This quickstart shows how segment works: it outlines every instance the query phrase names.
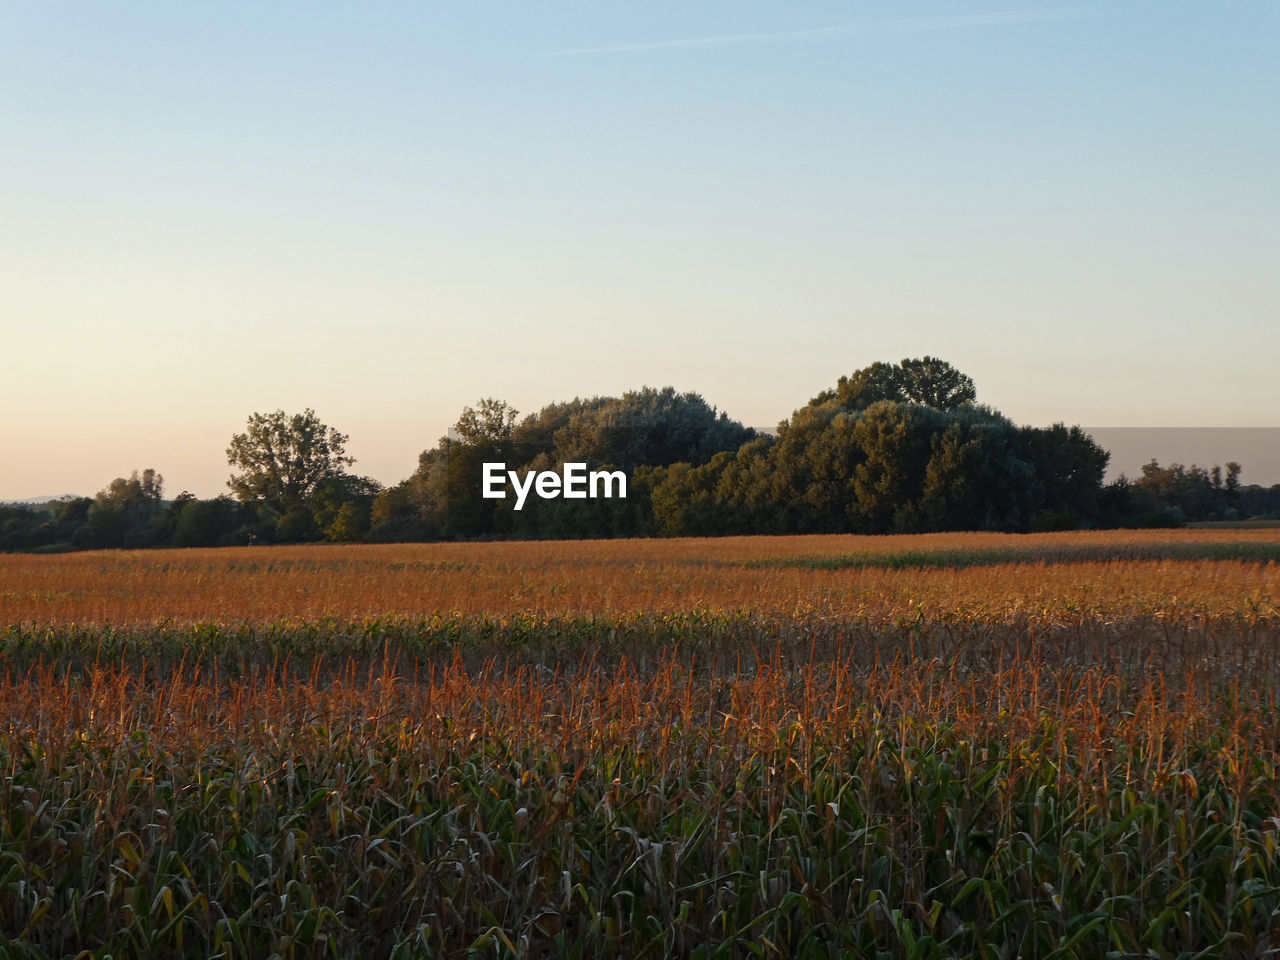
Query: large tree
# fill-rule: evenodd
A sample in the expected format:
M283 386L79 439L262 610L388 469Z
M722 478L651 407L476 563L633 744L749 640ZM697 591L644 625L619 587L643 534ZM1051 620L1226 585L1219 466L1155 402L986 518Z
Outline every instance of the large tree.
M233 435L227 454L229 464L235 471L227 484L242 502L259 501L283 515L304 510L313 494L324 481L343 475L354 459L345 455L347 436L322 423L311 408L307 408L303 413L290 415L281 410L266 414L255 413L249 417L246 432Z
M515 426L518 412L504 401L493 398L482 398L474 408L469 406L465 407L453 429L457 440L465 444L478 445L486 442L504 440L510 437Z
M953 410L976 401L976 389L973 379L942 360L929 356L915 359L903 359L899 365L903 398L906 402L919 404L941 410Z
M140 474L135 470L129 478L118 477L97 494L88 511L87 518L91 544L100 547L136 547L153 545L168 536L160 511L162 503L163 477L153 469L148 468Z
M843 409L863 410L878 402L887 401L917 404L940 410L953 410L976 401L976 390L973 380L943 360L929 356L921 358L907 358L896 364L877 362L840 379L834 394ZM826 402L834 395L829 390L811 402Z

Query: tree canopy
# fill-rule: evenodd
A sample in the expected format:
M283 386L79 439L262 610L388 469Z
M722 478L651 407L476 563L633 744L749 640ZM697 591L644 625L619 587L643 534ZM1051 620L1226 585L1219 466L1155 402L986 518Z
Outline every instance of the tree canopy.
M112 481L94 497L69 498L37 506L0 504L0 550L66 549L91 547L206 546L268 542L697 535L827 532L887 533L938 530L1036 530L1099 526L1174 525L1186 522L1280 516L1280 487L1243 486L1239 464L1208 468L1147 463L1138 479L1102 482L1109 456L1078 426L1022 427L978 400L974 380L941 359L928 356L860 367L820 392L780 423L775 435L755 432L719 411L697 393L647 387L621 394L554 402L522 418L507 402L489 396L463 409L449 434L421 453L413 475L389 489L348 471L347 436L320 421L314 411L254 413L226 449L235 498L199 499L185 492L166 502L161 475L151 468ZM516 512L513 499L481 497L482 465L495 460L520 477L580 462L630 475L627 499L530 499Z
M249 417L246 432L234 434L227 450L228 463L235 470L227 484L241 501L260 500L283 514L302 505L323 481L342 475L355 460L345 455L346 435L322 423L311 408L306 408L303 413L288 415L281 409L268 414L254 413Z
M370 524L373 500L382 487L373 479L348 475L345 469L356 461L345 454L346 435L320 421L313 409L307 408L300 414L286 414L283 410L250 415L246 432L234 434L227 450L228 462L236 471L227 483L242 503L265 507L265 516L259 515L249 533L255 539L260 536L290 541L324 538L335 540L362 539Z

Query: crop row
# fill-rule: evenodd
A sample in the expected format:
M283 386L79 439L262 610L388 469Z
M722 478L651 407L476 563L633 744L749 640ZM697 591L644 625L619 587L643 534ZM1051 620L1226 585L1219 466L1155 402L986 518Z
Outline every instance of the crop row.
M1193 613L1210 618L1274 614L1280 607L1280 565L1262 556L1280 547L1264 538L1232 545L1194 541L1195 551L1231 555L1208 559L1163 558L1158 542L1138 541L1137 557L1081 559L1081 554L1121 549L1108 541L1080 541L1036 558L1024 544L1004 556L957 547L921 554L920 548L874 553L847 549L852 538L812 538L804 552L780 551L777 556L743 557L744 546L674 541L664 554L642 544L610 542L611 553L576 558L558 544L464 544L129 552L48 557L0 556L0 624L156 627L171 624L349 620L414 617L581 618L642 614L683 615L692 611L731 616L747 611L765 617L882 622L923 613L928 619L998 623L1034 617L1045 623L1072 622L1087 614L1105 619Z
M755 659L735 673L719 673L680 653L565 669L454 658L413 678L361 662L318 680L248 669L232 680L131 666L36 667L0 680L0 946L7 956L407 956L1106 956L1257 956L1273 948L1280 923L1280 715L1266 685L1186 670L1175 679L1158 669L1120 674L1055 661L1041 653L994 669L908 658L867 670L854 655Z

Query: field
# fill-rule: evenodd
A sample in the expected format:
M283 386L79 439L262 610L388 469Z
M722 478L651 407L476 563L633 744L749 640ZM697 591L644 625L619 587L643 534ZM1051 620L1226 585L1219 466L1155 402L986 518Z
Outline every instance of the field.
M0 957L229 957L1260 957L1280 952L1280 529L1186 531L363 546L0 555Z

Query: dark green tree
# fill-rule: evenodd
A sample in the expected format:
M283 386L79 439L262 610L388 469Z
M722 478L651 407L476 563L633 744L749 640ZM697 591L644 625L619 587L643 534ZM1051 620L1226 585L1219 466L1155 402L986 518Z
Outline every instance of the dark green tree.
M464 444L474 446L490 442L504 441L510 438L519 412L503 401L492 398L482 398L475 407L468 406L464 408L453 428L457 440Z
M0 551L28 550L39 546L49 538L51 525L43 514L27 505L15 504L0 504Z
M901 525L902 530L1021 530L1026 524L1025 498L1020 493L1033 479L1033 469L1019 454L1017 428L1005 418L982 408L973 407L948 412L946 429L933 433L930 442L930 456L926 469L918 507L910 521Z
M354 542L362 540L370 528L373 503L381 490L381 485L371 478L347 474L328 477L318 484L311 498L312 515L316 528L326 539L336 542Z
M563 426L554 433L552 449L543 449L554 463L585 462L594 467L608 466L630 471L642 465L654 466L685 462L696 466L708 462L716 453L735 450L755 433L711 406L698 393L678 393L672 386L659 389L647 387L615 397L599 398L584 403L580 401ZM524 424L514 434L517 441L522 439Z
M345 455L347 436L322 423L311 408L302 413L290 415L281 410L267 414L255 413L249 417L246 432L233 435L227 451L228 463L235 470L227 484L242 502L260 501L282 517L288 517L288 540L307 533L303 517L310 517L309 500L322 482L342 475L354 459Z
M878 533L893 531L899 512L907 511L920 497L931 452L932 435L942 427L935 412L923 407L883 402L871 406L854 424L850 439L862 450L863 458L854 469L852 488L863 532Z
M168 534L162 509L163 477L153 469L149 468L141 472L134 471L129 478L116 478L96 495L87 513L90 544L95 547L139 547L152 546L166 539Z
M208 500L200 500L189 494L182 494L173 504L175 514L172 538L173 545L177 547L205 547L231 545L242 542L237 535L240 524L240 505L227 494Z
M973 380L946 362L934 357L927 356L917 359L905 359L900 363L902 400L947 412L976 401L976 388Z
M1060 423L1045 428L1022 427L1020 439L1020 455L1033 467L1033 473L1017 492L1026 499L1026 508L1031 528L1039 530L1066 529L1096 525L1101 517L1103 478L1110 455L1078 426L1067 427Z
M840 379L835 390L820 394L814 401L825 403L835 398L843 409L863 410L876 403L887 401L916 404L940 410L953 410L976 401L976 390L973 380L946 362L937 358L926 356L918 359L904 359L898 364L877 362Z
M366 539L385 542L391 542L427 539L429 533L423 520L409 480L384 489L375 497L370 510L370 530Z

